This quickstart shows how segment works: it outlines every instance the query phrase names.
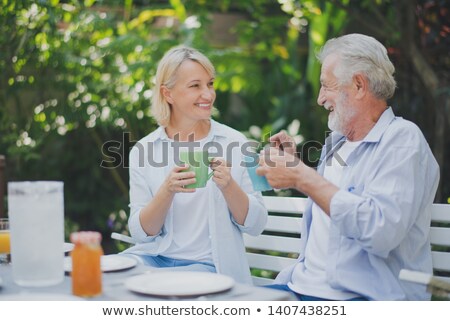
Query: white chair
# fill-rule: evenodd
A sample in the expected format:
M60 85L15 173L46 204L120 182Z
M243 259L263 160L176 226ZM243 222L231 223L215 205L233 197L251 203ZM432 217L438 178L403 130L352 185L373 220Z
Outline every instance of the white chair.
M271 283L273 278L280 270L294 262L299 253L299 243L301 218L306 202L306 198L263 196L264 202L269 212L269 219L263 234L256 237L244 235L244 239L247 250L247 255L251 269L258 269L263 276L254 276L253 280L255 285L262 285ZM432 248L433 267L436 275L420 276L416 273L401 272L399 277L404 280L426 283L433 294L441 296L447 291L450 283L450 204L432 204L432 223L430 233Z
M256 237L244 234L244 238L249 264L253 270L257 269L260 275L253 277L254 285L260 285L270 284L277 273L285 267L293 263L298 256L299 252L300 229L302 217L306 202L306 198L263 196L265 205L270 214L263 234ZM427 285L430 292L438 296L447 296L450 292L450 204L432 204L432 224L430 232L432 252L433 267L436 275L428 275L413 271L404 270L400 272L399 278L403 280L422 283ZM122 234L112 233L111 238L131 244L135 243L131 237ZM253 275L257 274L253 271Z

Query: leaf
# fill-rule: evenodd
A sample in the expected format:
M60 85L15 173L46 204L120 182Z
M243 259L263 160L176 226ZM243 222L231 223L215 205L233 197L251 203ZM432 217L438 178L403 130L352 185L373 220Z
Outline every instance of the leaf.
M170 3L175 10L176 14L176 15L180 21L180 22L184 22L186 18L186 10L181 0L170 0Z
M84 5L89 8L90 7L94 5L92 4L94 4L96 0L84 0Z

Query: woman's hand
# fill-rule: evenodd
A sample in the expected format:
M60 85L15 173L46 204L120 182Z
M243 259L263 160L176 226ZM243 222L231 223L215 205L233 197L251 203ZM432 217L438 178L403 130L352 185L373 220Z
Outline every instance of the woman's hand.
M174 167L169 174L166 179L165 184L169 192L174 193L180 193L178 192L186 193L190 193L195 192L195 188L185 188L186 185L192 184L196 182L195 176L195 172L187 171L189 172L182 172L190 167L186 163L184 165Z
M210 165L214 172L213 180L221 191L225 199L229 209L235 221L240 225L244 225L249 208L249 200L248 196L231 176L231 166L224 159L218 158L214 158L210 161Z
M221 158L214 158L210 160L210 166L214 173L213 176L213 180L219 188L219 189L223 190L227 188L233 180L231 174L231 169L225 160Z
M163 227L165 220L176 193L190 193L195 192L195 189L190 189L184 188L185 185L192 184L196 181L194 172L182 172L190 167L187 164L174 167L167 176L165 180L158 190L156 194L148 204L140 211L139 218L140 223L147 235L152 236L158 235Z

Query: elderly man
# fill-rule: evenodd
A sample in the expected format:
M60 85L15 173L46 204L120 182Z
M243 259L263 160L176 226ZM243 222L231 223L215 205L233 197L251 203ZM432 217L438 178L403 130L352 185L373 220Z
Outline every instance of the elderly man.
M270 184L276 188L295 188L310 197L305 211L301 233L301 251L297 263L280 272L272 287L293 292L301 300L417 300L430 299L423 286L398 280L399 271L403 268L431 273L432 268L429 235L431 207L439 180L438 166L422 133L416 125L395 115L386 102L394 93L396 84L393 77L394 67L388 57L385 47L374 38L358 34L352 34L329 40L317 56L322 64L320 80L321 87L317 103L329 112L328 125L332 132L325 142L318 170L308 167L295 156L294 140L283 132L270 137L275 146L262 152L258 174L266 176Z

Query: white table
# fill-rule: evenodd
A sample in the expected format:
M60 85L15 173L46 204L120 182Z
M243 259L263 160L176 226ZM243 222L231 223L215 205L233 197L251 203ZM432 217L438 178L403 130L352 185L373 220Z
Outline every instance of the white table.
M137 301L141 300L146 301L155 300L159 301L164 300L197 300L220 301L274 301L295 300L294 296L287 292L265 288L236 283L233 288L225 292L194 297L158 297L138 294L130 291L124 287L124 283L127 278L132 276L142 274L152 269L143 265L139 265L126 271L103 273L103 294L89 300L104 301ZM54 286L42 287L22 287L15 284L12 278L12 270L11 265L0 265L0 277L4 283L0 287L0 302L12 298L15 300L21 300L16 294L22 294L26 296L27 294L40 293L52 295L58 301L57 294L61 295L61 301L67 300L69 295L71 295L71 277L66 274L62 283Z

